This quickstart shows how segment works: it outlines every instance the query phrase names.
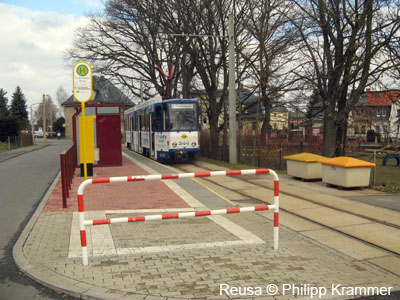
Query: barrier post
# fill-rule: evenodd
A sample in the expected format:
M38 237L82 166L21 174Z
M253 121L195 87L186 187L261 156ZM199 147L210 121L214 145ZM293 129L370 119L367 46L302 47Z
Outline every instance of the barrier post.
M66 157L65 153L67 152L64 152L60 154L61 174L62 194L62 198L63 208L67 208L67 197L68 189L67 182L68 172L66 164Z
M274 250L278 250L279 242L279 178L274 180L274 207L275 205L274 214L274 219L273 217L274 225L274 236L273 234L274 241L273 246L274 244Z
M273 249L278 251L279 243L279 178L275 171L268 169L253 169L251 170L237 170L219 171L188 173L170 174L154 175L94 178L88 179L80 184L77 194L78 204L78 210L80 226L80 234L83 265L88 265L87 243L85 226L104 225L109 224L135 222L172 219L180 218L197 217L213 215L228 214L246 212L270 210L274 209L273 226ZM174 179L221 176L246 175L253 175L255 174L271 174L274 179L274 204L270 205L250 207L239 207L225 209L204 211L196 211L190 212L159 215L127 217L105 219L97 220L85 220L84 209L83 192L86 186L93 184L125 182L146 181Z

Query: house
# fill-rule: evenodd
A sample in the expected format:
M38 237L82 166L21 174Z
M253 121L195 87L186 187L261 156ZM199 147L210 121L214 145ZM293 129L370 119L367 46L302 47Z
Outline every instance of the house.
M289 125L290 133L292 134L304 136L305 134L305 129L307 120L306 113L302 111L297 109L297 110L293 112L289 112Z
M350 117L348 133L349 138L367 140L367 132L372 130L379 139L387 141L399 138L400 100L400 90L380 91L372 91L369 88L361 97L355 108L352 112Z
M289 126L289 112L285 107L281 106L276 106L278 107L273 107L270 112L270 125L273 130L277 130L279 131L283 130L287 130Z
M128 109L134 105L132 101L126 96L116 87L107 79L102 76L93 76L93 93L92 97L86 104L108 105L112 104L120 106L121 126L121 130L123 130L124 116L124 111ZM71 96L61 105L64 107L65 123L65 135L68 139L73 137L73 133L72 116L79 110L81 106L80 102L74 100L73 96Z
M257 100L253 93L249 89L243 88L240 92L241 113L240 118L242 120L256 119L257 104ZM207 106L208 106L206 93L203 89L199 91L192 91L190 95L191 98L198 98L199 102L199 110L200 128L205 129L209 127L208 123ZM223 124L224 120L223 109L222 112L219 116L218 125ZM217 93L217 100L219 101L222 94L221 89ZM237 97L236 102L238 105L239 97ZM261 117L261 108L259 111ZM226 109L229 109L228 105Z
M237 119L238 119L240 128L245 131L255 132L257 126L256 121L258 115L258 128L260 129L264 120L265 110L262 105L258 100L256 95L250 90L246 88L242 88L240 91L240 97L237 94L236 101L237 106L240 98L241 111L237 111ZM279 131L289 129L289 112L285 107L278 103L271 106L270 115L270 125L272 129ZM201 123L201 128L204 129L208 128L208 117L206 111L207 105L206 100L205 91L191 92L191 97L195 97L199 99L199 111ZM223 110L219 116L218 124L221 125L224 121ZM217 95L218 101L223 91L218 91Z
M296 111L289 112L289 128L292 129L297 129L295 128L303 127L305 122L307 121L306 113L300 110L296 110Z

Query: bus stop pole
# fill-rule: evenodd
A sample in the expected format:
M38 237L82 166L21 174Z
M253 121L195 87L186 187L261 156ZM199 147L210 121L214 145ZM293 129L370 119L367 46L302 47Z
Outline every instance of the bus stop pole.
M82 129L81 127L82 133L82 146L81 148L83 152L83 161L84 175L84 179L87 180L87 168L86 157L86 153L85 140L86 142L85 135L85 102L81 102L82 104Z

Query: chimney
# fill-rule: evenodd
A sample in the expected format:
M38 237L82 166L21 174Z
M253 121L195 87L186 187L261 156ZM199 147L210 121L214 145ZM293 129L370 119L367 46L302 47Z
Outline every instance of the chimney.
M370 88L366 88L366 92L371 92L371 89Z

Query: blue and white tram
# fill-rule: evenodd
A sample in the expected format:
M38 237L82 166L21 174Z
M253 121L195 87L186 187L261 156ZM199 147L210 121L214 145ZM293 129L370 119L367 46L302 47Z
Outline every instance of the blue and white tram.
M130 109L125 112L125 142L127 147L135 151L158 161L168 161L173 162L195 160L199 151L198 122L198 101L194 99L175 99L163 100L159 100L149 100L141 103Z

